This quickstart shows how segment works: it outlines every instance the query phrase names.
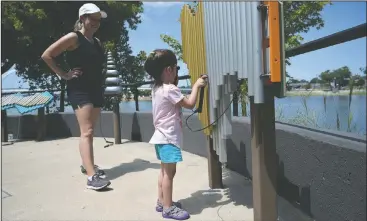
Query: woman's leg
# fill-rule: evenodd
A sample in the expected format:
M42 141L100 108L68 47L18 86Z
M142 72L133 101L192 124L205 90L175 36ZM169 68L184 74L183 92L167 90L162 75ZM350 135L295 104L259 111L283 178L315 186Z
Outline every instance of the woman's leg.
M79 124L80 132L80 137L79 146L80 154L82 159L83 165L87 172L88 177L92 177L95 174L94 165L93 159L91 158L91 154L93 147L93 128L92 115L93 105L91 104L86 104L76 109L75 112Z
M78 107L75 111L77 119L79 124L80 130L80 137L79 148L84 168L85 168L88 176L88 188L95 189L101 189L111 184L108 180L104 181L99 179L98 175L96 176L96 172L94 168L93 149L93 135L94 131L93 112L94 108L92 104L87 104Z
M100 115L101 109L102 108L97 108L93 107L92 112L92 119L91 117L93 129L94 130L96 126L96 123ZM94 155L93 146L90 152L91 156L91 158L94 166ZM94 134L92 134L92 147L93 145L93 138Z
M99 177L104 179L106 178L106 174L105 174L104 170L100 169L100 167L95 164L94 155L94 148L92 148L91 153L91 159L93 160L95 172L97 173ZM97 122L97 121L100 116L101 110L101 108L99 107L95 107L95 104L92 113L92 117L93 127L95 130Z

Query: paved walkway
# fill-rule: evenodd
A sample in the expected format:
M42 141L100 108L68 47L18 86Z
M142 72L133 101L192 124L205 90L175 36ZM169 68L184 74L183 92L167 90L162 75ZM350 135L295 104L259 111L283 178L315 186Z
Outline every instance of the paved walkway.
M112 183L109 190L101 192L86 189L86 177L81 173L79 168L80 162L77 137L57 140L40 142L26 141L2 147L2 220L162 220L161 214L155 212L155 204L157 197L157 177L159 165L151 144L124 141L122 145L115 145L104 149L104 140L98 137L95 142L95 149L96 163L104 168ZM185 152L183 156L184 160L179 166L174 185L174 199L179 200L191 215L191 220L236 220L249 221L253 220L252 197L252 185L241 176L229 171L224 171L223 177L226 188L222 190L211 190L208 186L207 159Z

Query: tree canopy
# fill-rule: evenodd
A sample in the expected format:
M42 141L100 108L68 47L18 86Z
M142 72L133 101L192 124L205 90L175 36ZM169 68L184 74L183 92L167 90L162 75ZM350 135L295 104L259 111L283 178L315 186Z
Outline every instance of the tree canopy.
M351 80L353 83L353 85L361 87L361 86L365 85L365 79L359 74L352 74L349 67L345 66L332 70L327 70L323 72L319 75L319 78L316 78L315 81L317 80L320 83L325 83L329 85L335 80L338 85L339 89L342 87L347 86ZM363 68L359 69L365 73Z
M364 67L360 68L360 71L365 75L367 75L367 68L366 67L362 68Z
M39 85L45 84L44 87L51 87L58 86L59 83L55 75L50 77L50 70L40 58L44 50L50 45L62 36L73 30L73 26L78 18L78 11L81 5L86 2L80 1L50 1L48 2L34 1L28 2L2 2L2 19L1 23L2 27L2 73L6 72L9 68L15 65L19 75L28 80L30 80ZM111 48L121 43L121 34L127 31L127 28L136 29L137 25L141 22L140 15L143 11L142 2L103 1L96 4L103 10L107 12L108 17L102 21L100 28L96 35L107 48ZM65 63L62 55L58 58L60 65L64 66Z
M327 70L321 73L319 77L322 81L329 84L335 80L338 83L339 87L339 88L347 85L352 75L351 71L350 71L349 67L345 66L344 66L337 69L330 71L331 70Z

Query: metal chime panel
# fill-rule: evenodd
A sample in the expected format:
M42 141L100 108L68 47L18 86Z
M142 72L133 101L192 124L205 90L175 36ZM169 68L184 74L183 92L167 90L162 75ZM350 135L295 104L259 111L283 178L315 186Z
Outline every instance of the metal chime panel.
M111 52L108 52L107 61L107 65L106 78L105 82L106 86L104 94L107 96L112 96L121 95L122 91L121 82L121 78L119 78L119 74L116 68Z
M194 16L188 6L189 5L185 5L182 10L180 18L181 22L182 47L183 49L183 60L186 64L189 71L190 79L192 86L197 80L201 74L211 74L207 72L206 57L205 43L204 34L204 24L202 8L200 3L197 12ZM204 111L198 115L203 127L209 126L209 118L207 110L208 110L208 90L206 87L204 91L203 109ZM206 135L210 135L210 129L212 128L208 128L203 131Z
M209 77L209 118L211 123L220 117L216 125L212 129L211 133L213 137L214 148L219 157L220 162L227 163L226 141L232 133L232 108L230 104L232 94L237 88L237 80L240 79L248 78L248 96L254 96L255 103L263 103L262 84L260 77L262 73L262 54L261 15L258 9L259 2L199 2L198 9L194 16L186 5L181 12L182 38L184 60L188 67L191 77L192 83L196 81L197 77L205 72L199 73L189 67L195 67L196 63L202 63L207 67L200 70L206 70ZM203 30L203 45L193 44L195 37ZM195 24L195 16L197 20L203 19L203 29L199 29L200 25ZM206 59L206 62L201 61L202 57ZM198 53L204 49L204 53ZM220 116L226 111L226 112L221 118ZM193 54L197 56L188 56ZM198 55L206 55L201 57Z

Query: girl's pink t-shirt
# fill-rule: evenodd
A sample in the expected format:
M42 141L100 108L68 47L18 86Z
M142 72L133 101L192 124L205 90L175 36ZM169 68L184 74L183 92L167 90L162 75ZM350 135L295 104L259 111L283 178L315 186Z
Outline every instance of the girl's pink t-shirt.
M155 132L149 142L149 143L154 144L173 144L181 149L182 145L183 136L182 125L182 116L181 107L178 103L184 98L184 96L178 87L172 84L164 84L161 86L152 88L152 104L153 124L155 128Z

